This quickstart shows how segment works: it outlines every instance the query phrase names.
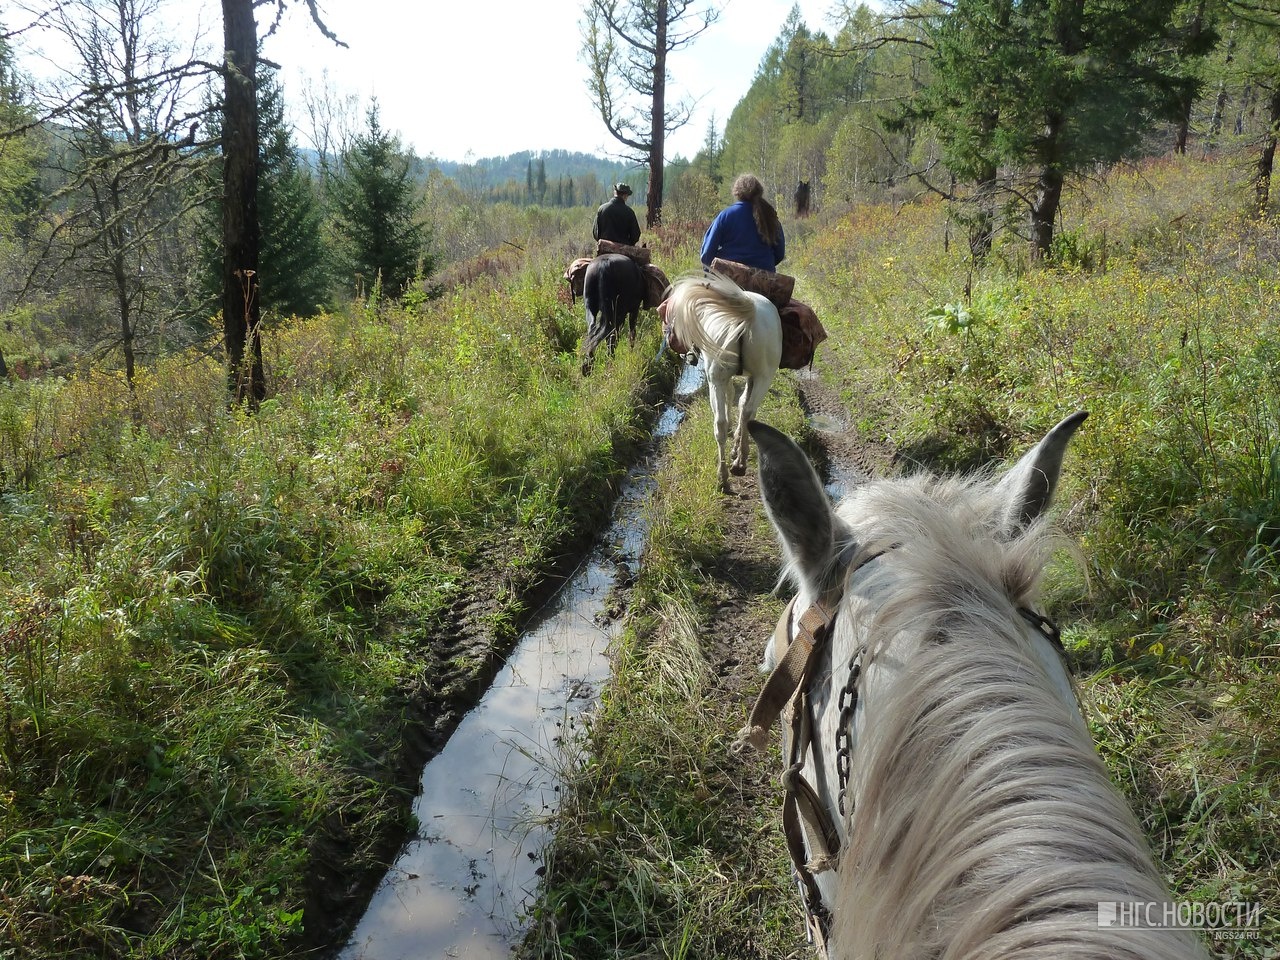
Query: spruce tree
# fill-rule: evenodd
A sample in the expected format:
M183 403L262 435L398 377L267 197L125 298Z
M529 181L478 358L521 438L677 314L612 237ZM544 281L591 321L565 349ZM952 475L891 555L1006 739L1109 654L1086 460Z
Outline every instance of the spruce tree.
M284 119L282 90L278 82L269 77L259 86L260 152L261 162L258 189L258 211L261 228L260 253L260 292L263 310L279 315L311 316L328 303L332 280L327 268L328 259L322 234L323 219L314 183L302 165Z
M301 163L283 114L283 91L271 68L260 62L257 87L259 126L259 156L257 186L257 210L259 226L259 250L258 295L263 316L311 316L330 302L333 280L329 268L330 259L323 237L323 217L313 179ZM208 211L209 228L204 231L204 264L201 286L206 311L215 310L222 293L220 230L214 228L221 223L222 209L220 199ZM214 122L215 135L220 132L220 124Z
M398 297L421 271L422 277L430 274L435 260L427 253L427 228L417 217L416 187L410 174L410 163L397 137L382 129L376 100L368 111L366 132L355 136L349 149L343 154L341 167L332 178L330 192L331 214L336 243L335 259L343 277L370 290L379 280L382 289Z

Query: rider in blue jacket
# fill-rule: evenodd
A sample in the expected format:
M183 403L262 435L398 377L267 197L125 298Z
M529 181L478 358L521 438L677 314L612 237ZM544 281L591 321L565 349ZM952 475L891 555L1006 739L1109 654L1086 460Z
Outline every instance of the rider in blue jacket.
M708 268L716 257L773 272L785 256L785 240L783 230L775 209L763 196L764 187L758 178L751 174L743 174L736 179L733 186L733 194L737 202L721 211L712 222L704 237L701 254L701 262Z

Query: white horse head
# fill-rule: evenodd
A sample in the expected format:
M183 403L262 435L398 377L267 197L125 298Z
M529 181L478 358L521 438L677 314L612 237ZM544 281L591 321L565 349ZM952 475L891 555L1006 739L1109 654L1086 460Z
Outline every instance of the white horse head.
M679 278L672 287L664 308L677 339L700 352L705 363L716 438L719 450L719 473L722 490L729 491L729 473L740 476L746 472L750 438L745 426L755 415L778 370L782 352L781 322L777 308L763 295L742 290L732 281L716 273ZM734 376L746 378L732 441L733 456L731 465L726 455Z
M1114 929L1100 924L1101 903L1165 903L1169 898L1138 823L1110 779L1081 715L1051 624L1036 611L1036 587L1052 543L1044 521L1068 442L1087 414L1080 412L1063 421L999 480L918 477L868 482L833 509L811 464L793 441L765 424L750 424L759 450L761 494L786 556L786 573L799 591L774 640L791 644L784 665L810 640L816 650L803 675L808 700L797 704L786 748L799 765L788 772L788 836L807 887L814 928L836 958L919 960L1073 960L1203 960L1207 955L1192 933L1163 929Z

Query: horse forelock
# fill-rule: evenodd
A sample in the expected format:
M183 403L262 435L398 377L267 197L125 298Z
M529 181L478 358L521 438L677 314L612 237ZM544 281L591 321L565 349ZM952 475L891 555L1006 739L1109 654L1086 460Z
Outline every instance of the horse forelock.
M856 802L841 863L831 956L861 958L1132 957L1201 958L1205 955L1192 936L1166 935L1155 940L1120 935L1097 925L1099 901L1161 901L1168 898L1140 828L1107 774L1070 691L1045 655L1046 640L1028 629L1015 610L1031 602L1054 536L1041 522L1012 537L1000 536L989 482L907 479L868 484L837 511L849 539L836 548L876 562L857 565L837 622L846 642L865 643L864 688L851 781ZM876 658L890 653L900 666L891 682L875 683Z

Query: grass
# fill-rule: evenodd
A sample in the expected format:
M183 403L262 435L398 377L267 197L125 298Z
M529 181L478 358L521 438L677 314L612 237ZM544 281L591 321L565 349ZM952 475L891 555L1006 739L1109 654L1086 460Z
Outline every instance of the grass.
M1049 572L1047 604L1065 628L1088 721L1110 770L1145 828L1176 898L1200 903L1245 902L1259 906L1264 927L1256 939L1211 941L1216 957L1275 958L1280 936L1280 752L1276 671L1280 648L1280 502L1276 496L1280 422L1274 387L1280 353L1278 223L1245 216L1251 194L1230 163L1177 159L1112 171L1069 199L1054 262L1031 270L1021 243L1006 243L981 270L966 262L939 202L829 212L807 225L788 262L830 333L815 362L821 378L839 390L863 437L891 445L902 464L966 470L1015 454L1073 409L1092 412L1073 444L1058 495L1061 523L1083 549L1084 565L1060 557ZM722 544L708 464L696 407L670 465L632 620L590 742L588 766L573 781L528 951L540 957L804 955L794 942L797 908L781 850L747 840L758 823L719 823L716 797L728 791L723 753L707 747L717 733L726 743L736 723L702 685L691 646L718 602L703 573ZM747 869L727 870L714 853L732 847ZM734 770L729 783L751 783L754 771ZM749 918L736 908L756 896Z
M626 956L789 956L799 945L791 888L775 881L786 873L786 851L776 823L775 757L735 757L726 748L743 719L742 704L712 693L716 682L705 637L712 632L726 586L711 570L725 543L724 497L720 492L709 406L697 398L672 442L656 482L665 495L652 499L648 509L649 533L642 572L629 601L629 624L614 653L612 677L585 743L582 767L567 771L566 807L556 821L557 834L546 856L549 889L534 913L532 934L524 947L527 956L588 958ZM804 426L794 395L775 389L762 410L762 418L799 430ZM776 619L780 602L772 598L758 612ZM754 819L742 821L743 807L755 810Z
M330 886L338 891L376 865L404 825L416 710L441 708L478 685L517 632L530 589L606 514L608 496L645 427L646 397L659 387L656 329L583 382L574 353L582 320L558 297L556 266L530 261L522 272L411 310L389 306L292 322L266 338L274 395L253 418L225 410L222 369L197 357L175 357L144 373L132 394L117 377L88 371L65 380L16 382L0 394L0 925L0 956L277 957L305 952L333 935ZM428 643L465 599L486 598L483 619L453 626L474 636L469 649L454 652ZM423 675L440 680L433 707L413 692Z

